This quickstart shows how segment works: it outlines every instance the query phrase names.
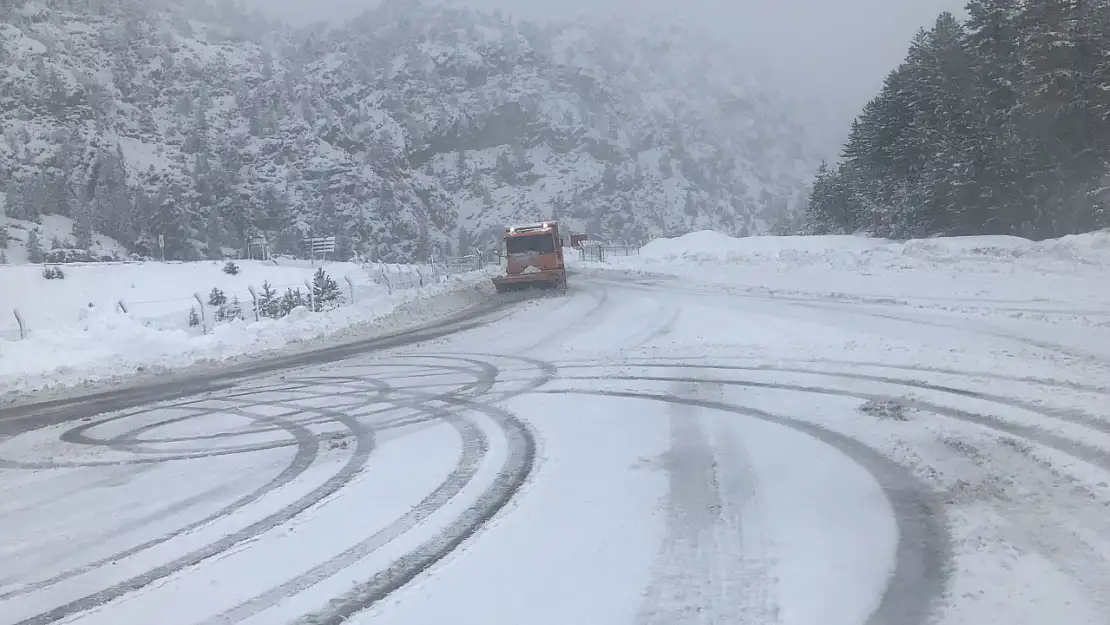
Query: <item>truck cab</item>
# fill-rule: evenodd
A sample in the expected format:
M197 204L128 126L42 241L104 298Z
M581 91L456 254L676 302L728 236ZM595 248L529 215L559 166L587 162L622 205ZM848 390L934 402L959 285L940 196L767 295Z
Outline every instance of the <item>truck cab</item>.
M503 237L503 250L506 260L506 274L493 279L495 287L500 292L536 287L541 288L558 288L565 289L567 285L563 251L563 242L557 222L552 221L511 226L506 228Z

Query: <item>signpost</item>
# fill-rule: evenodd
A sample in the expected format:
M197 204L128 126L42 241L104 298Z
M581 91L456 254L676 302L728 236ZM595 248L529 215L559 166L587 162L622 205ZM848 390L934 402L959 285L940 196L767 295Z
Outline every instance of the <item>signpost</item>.
M325 259L328 252L334 253L335 249L335 236L329 237L308 237L303 239L305 248L310 252L310 258L314 263L317 254L323 254Z

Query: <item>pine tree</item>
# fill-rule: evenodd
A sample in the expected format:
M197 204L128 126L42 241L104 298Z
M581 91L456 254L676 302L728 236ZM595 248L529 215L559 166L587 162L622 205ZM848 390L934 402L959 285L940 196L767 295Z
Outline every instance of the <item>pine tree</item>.
M36 264L44 262L45 258L45 254L38 234L36 230L32 229L28 233L25 246L27 257L29 262Z
M839 167L819 170L807 211L809 232L845 232L853 225L877 235L903 238L947 234L1014 234L1040 238L1090 230L1108 223L1106 180L1110 165L1110 55L1110 1L1079 2L1069 0L974 0L968 4L969 19L966 29L951 14L942 14L932 29L917 33L904 63L888 76L879 94L867 104L854 122Z
M75 245L78 249L91 250L93 244L92 213L86 209L82 209L76 217L73 223L71 236L73 237Z
M287 288L285 294L281 297L279 307L279 316L283 317L289 315L295 308L302 307L307 305L304 295L300 289Z
M320 268L315 272L312 284L312 302L315 311L331 310L339 306L343 303L343 295L337 283L325 272L323 268Z
M218 288L214 287L210 292L207 302L209 306L218 307L224 306L227 302L226 294Z
M230 321L235 320L244 320L241 304L237 296L233 296L230 302L220 308L222 315L222 319Z
M257 304L260 317L273 318L277 318L281 316L281 307L279 298L277 292L269 282L267 280L262 284L261 291L257 296Z
M7 224L0 224L0 249L6 249L9 245L11 238L8 228Z
M201 321L199 316L195 307L191 307L188 319L188 323L189 327L196 327L200 326Z

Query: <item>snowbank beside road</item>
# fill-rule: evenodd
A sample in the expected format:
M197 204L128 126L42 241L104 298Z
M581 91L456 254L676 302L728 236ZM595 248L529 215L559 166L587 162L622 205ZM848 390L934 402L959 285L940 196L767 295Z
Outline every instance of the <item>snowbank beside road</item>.
M476 271L421 288L389 293L387 287L366 283L356 290L357 298L354 303L326 312L312 313L303 307L280 319L263 319L257 322L232 321L216 324L207 335L185 327L162 327L111 306L87 309L78 321L59 324L51 328L31 331L26 340L0 341L0 392L11 398L31 393L84 385L106 384L183 368L200 363L230 361L303 343L337 336L367 334L381 329L381 321L406 303L453 297L457 293L472 290L488 282L490 271ZM412 308L401 319L390 320L391 326L413 325L431 320ZM463 299L456 307L450 302L437 304L428 314L451 313L469 304ZM336 280L349 298L346 286L339 276Z
M627 257L611 256L605 264L577 262L580 267L613 268L680 276L689 280L719 284L745 290L824 297L893 298L928 306L930 300L946 302L945 307L960 299L973 306L986 303L1077 310L1091 308L1110 309L1110 289L1105 288L1110 272L1110 230L1038 242L1007 236L955 237L900 242L853 236L772 236L737 238L703 230L672 239L658 239L645 245L638 255Z
M950 237L901 242L854 236L769 236L736 238L710 231L700 231L672 239L657 239L641 248L640 258L644 261L744 264L770 264L786 270L798 266L818 266L828 268L873 268L904 269L931 268L938 263L967 263L969 268L984 268L1007 271L1015 265L1046 269L1046 264L1061 263L1066 271L1076 264L1110 267L1110 230L1039 242L1008 236Z

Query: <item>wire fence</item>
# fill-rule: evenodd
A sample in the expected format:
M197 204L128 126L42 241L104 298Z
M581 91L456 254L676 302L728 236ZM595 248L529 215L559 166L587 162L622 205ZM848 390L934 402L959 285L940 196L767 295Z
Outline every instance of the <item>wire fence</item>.
M608 258L615 256L625 257L639 255L643 243L626 241L618 242L613 242L602 240L587 240L580 243L579 252L580 260L590 262L608 262Z
M124 314L150 328L160 330L180 330L192 335L206 334L219 324L228 322L253 323L267 317L282 316L298 304L314 310L365 303L384 296L403 293L446 282L450 279L498 263L497 255L477 252L470 255L432 260L422 264L363 263L360 268L343 275L331 276L339 290L339 297L324 303L313 301L313 286L310 280L294 283L268 284L275 298L269 300L260 284L244 288L192 293L183 292L178 297L145 299L132 293L118 297L113 294L99 295L95 306L78 307L61 322L56 315L49 318L37 316L33 310L20 310L17 304L6 310L0 309L0 341L15 341L25 339L37 332L46 331L65 325L80 328L83 322L91 330L91 320L111 308L111 312ZM54 264L39 266L44 272L52 268L67 270L75 267L146 264L132 261ZM162 264L156 260L148 264Z
M431 260L426 264L420 265L404 264L364 263L363 266L367 273L375 283L386 287L390 293L399 290L419 288L444 281L452 276L480 270L488 266L496 265L499 261L498 257L491 253L477 251L473 254L436 260Z

